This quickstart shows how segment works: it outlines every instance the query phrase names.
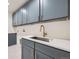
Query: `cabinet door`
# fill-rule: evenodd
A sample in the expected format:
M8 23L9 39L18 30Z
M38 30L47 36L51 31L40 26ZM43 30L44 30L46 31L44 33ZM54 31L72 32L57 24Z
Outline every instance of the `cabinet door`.
M35 55L35 59L56 59L54 58L50 57L38 51L34 51L36 52Z
M70 57L62 56L58 56L60 55L51 57L50 56L42 53L38 51L36 51L35 55L35 59L70 59Z
M17 25L17 15L16 12L13 16L13 20L12 21L14 26Z
M41 8L42 15L41 15L43 20L47 20L57 18L64 17L68 16L68 0L43 0L41 1L42 5L41 3L42 10Z
M29 18L28 16L29 20L28 18L28 23L38 22L39 12L39 0L30 0L27 6L28 12L29 16L28 14Z
M17 13L17 25L21 25L22 23L22 13L20 9Z
M23 20L22 18L22 24L27 24L28 22L28 10L26 6L25 6L21 9L22 15Z
M49 56L54 57L54 59L70 59L70 53L66 51L61 50L56 48L47 46L42 44L36 43L35 44L35 49L42 52L43 53Z
M16 13L12 16L13 18L13 20L12 21L14 26L16 26L18 21L18 14Z
M34 53L33 55L34 51L33 48L31 48L27 46L23 47L22 48L22 59L34 59Z

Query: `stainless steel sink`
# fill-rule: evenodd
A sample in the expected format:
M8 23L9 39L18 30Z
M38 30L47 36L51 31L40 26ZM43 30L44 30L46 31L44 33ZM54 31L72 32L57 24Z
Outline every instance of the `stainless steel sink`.
M49 42L49 39L40 37L30 37L30 38L43 41L48 42Z

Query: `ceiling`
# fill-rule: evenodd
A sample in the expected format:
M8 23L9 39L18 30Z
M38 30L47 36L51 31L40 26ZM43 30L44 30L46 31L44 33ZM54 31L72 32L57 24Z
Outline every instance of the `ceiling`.
M9 3L8 8L8 12L12 14L14 12L19 8L25 3L29 1L30 0L8 0Z

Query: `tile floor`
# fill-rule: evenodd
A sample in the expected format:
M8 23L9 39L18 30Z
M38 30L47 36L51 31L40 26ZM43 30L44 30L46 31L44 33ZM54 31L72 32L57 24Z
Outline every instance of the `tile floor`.
M9 46L8 49L8 59L21 59L21 46L19 45L11 45L13 46Z

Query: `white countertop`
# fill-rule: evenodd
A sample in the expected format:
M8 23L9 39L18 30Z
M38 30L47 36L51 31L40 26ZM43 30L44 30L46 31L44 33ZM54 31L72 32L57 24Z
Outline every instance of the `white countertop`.
M63 50L70 52L70 41L69 40L59 39L55 39L51 40L48 42L43 41L30 38L30 37L34 37L32 36L25 36L21 37L35 42L36 42L46 45L57 48Z

